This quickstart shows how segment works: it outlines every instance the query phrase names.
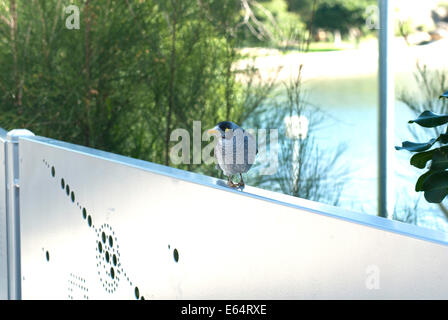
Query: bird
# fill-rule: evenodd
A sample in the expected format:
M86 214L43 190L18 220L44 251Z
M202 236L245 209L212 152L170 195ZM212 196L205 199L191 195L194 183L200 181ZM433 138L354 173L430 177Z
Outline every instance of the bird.
M214 135L217 139L217 143L214 149L214 156L217 162L216 169L221 170L228 179L227 185L233 188L244 188L245 185L242 174L247 172L255 161L255 158L258 151L256 140L253 135L252 135L232 121L223 121L218 123L215 127L207 131L209 134ZM240 182L235 184L232 180L232 176L238 174L240 177Z

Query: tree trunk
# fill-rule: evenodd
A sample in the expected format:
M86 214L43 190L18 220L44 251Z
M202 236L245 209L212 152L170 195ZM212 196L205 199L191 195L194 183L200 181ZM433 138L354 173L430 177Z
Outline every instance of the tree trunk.
M226 84L225 91L226 113L226 121L232 121L230 118L232 106L231 97L233 89L232 68L232 63L234 59L234 55L235 55L233 48L229 44L227 48L227 52L226 71Z
M18 61L19 59L18 55L17 34L17 24L18 20L16 4L16 0L10 0L10 13L11 17L10 22L10 36L12 53L13 61L13 69L15 86L15 90L14 105L18 107L22 106L22 86L20 78L19 65Z
M84 12L85 16L85 32L84 47L85 51L84 62L85 86L86 90L85 95L85 120L84 131L85 145L93 147L91 144L90 107L91 94L90 91L90 55L91 57L90 48L90 35L91 19L89 9L90 0L87 0L85 6Z
M177 0L171 0L172 8L172 38L171 47L170 70L169 89L168 106L166 127L165 138L165 159L164 164L167 165L169 164L169 148L171 128L172 114L175 107L174 97L175 93L174 91L175 87L176 73L176 47L177 15Z
M342 41L341 32L339 30L335 30L334 33L334 44L336 47L340 46Z

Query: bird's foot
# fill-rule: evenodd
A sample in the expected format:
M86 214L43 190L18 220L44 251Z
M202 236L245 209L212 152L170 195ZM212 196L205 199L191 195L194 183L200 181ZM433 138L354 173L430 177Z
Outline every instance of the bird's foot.
M241 173L240 174L240 181L237 185L238 188L244 188L245 184Z
M245 184L242 178L242 176L240 182L238 183L234 183L229 176L227 183L228 186L232 188L244 188Z
M230 180L228 180L227 185L232 188L238 188L239 184L236 184L234 183Z

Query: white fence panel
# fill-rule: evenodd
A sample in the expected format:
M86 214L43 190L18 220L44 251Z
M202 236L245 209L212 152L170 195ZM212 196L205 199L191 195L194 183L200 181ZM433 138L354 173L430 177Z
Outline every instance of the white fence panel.
M384 298L448 298L448 250L446 234L432 231L378 217L349 212L341 209L249 187L242 191L229 189L219 180L146 162L39 137L24 137L19 139L21 239L21 270L22 298L91 299L101 298L148 299L244 299L357 298L361 299Z

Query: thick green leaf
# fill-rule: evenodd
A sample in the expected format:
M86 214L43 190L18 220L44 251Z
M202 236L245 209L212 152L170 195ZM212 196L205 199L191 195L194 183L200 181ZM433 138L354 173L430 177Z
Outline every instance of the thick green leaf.
M448 133L442 134L444 133L440 134L439 139L440 142L444 144L447 144L448 142Z
M448 189L448 172L446 171L439 171L441 172L436 172L426 178L422 185L422 190L425 191L437 190L444 189Z
M439 98L448 98L448 91L446 91L446 92L442 94Z
M413 155L410 160L410 164L420 169L424 169L426 165L429 160L433 160L433 162L438 162L440 158L440 155L436 156L436 158L434 158L434 154L437 153L441 153L447 155L448 155L448 146L444 146L439 148L423 152L420 152ZM431 167L431 169L437 170L444 169L448 168L448 167L443 167L443 168L439 166L441 164L437 164L435 167Z
M421 152L416 154L412 156L410 160L410 164L420 169L426 168L425 167L427 162L432 159L433 152L436 150L429 150L431 151Z
M432 138L434 139L432 139L426 143L418 143L407 141L403 142L401 147L397 146L395 148L396 150L400 150L404 149L413 152L419 152L427 150L439 139Z
M429 202L432 203L438 203L442 202L444 198L448 195L448 188L444 189L441 189L428 191L424 192L425 199Z
M414 123L414 122L424 127L434 127L442 125L446 123L448 123L448 115L439 115L427 110L420 114L420 115L417 119L413 120L410 120L409 123Z
M433 170L443 170L448 169L448 153L444 152L443 150L439 148L440 149L435 149L433 153L431 166L430 169Z
M424 191L423 187L423 183L425 182L428 177L434 173L434 171L428 171L420 176L417 181L415 187L415 191L420 192L420 191Z

